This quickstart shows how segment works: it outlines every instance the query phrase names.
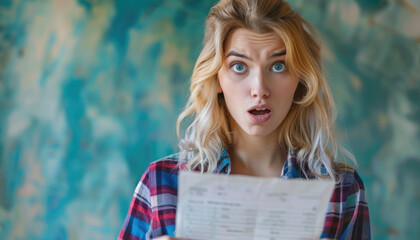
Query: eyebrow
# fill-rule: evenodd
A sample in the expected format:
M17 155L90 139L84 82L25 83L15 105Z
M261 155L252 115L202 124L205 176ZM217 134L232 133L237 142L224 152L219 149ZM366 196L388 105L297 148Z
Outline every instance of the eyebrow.
M234 51L230 51L226 56L226 58L230 56L234 56L243 58L247 59L251 59L249 57L244 54L242 54L238 52Z
M270 58L278 57L286 55L286 50L285 49L283 50L279 51L281 52L274 53L270 55Z
M235 51L230 51L226 56L226 58L230 56L234 56L243 58L247 59L249 59L251 58L246 55ZM286 55L286 50L282 50L279 52L277 52L270 55L269 58L273 58L278 57L285 55Z

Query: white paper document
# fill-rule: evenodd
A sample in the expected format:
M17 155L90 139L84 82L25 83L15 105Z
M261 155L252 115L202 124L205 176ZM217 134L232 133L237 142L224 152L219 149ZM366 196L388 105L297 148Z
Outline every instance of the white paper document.
M178 202L176 220L176 237L182 237L191 239L216 240L243 240L252 239L265 240L284 239L291 240L295 239L304 240L319 239L324 223L326 210L334 187L334 180L315 180L297 179L283 180L279 178L265 178L236 175L225 175L203 174L182 171L179 176L178 185Z

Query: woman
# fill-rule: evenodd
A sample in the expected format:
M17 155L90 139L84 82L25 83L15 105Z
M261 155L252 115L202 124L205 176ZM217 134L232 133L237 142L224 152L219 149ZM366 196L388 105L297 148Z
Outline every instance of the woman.
M292 178L332 178L337 182L328 210L321 238L344 239L370 239L369 214L362 181L355 170L347 165L339 163L339 156L333 133L334 105L329 89L322 73L319 43L314 40L314 28L281 0L222 0L211 9L207 18L203 49L196 63L191 80L191 94L185 109L178 119L178 136L181 122L189 116L192 120L180 144L181 152L150 164L137 187L127 216L119 236L120 239L144 239L165 236L157 239L174 239L175 221L177 194L177 175L179 170L271 177ZM346 151L342 151L341 160L345 156L354 161L353 157Z

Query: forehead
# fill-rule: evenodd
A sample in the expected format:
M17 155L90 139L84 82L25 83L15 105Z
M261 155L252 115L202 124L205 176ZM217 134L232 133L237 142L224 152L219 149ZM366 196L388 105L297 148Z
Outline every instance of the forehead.
M244 28L240 28L233 31L228 37L225 43L224 49L225 53L229 52L231 50L235 50L246 53L250 53L250 54L254 52L265 53L265 52L270 53L277 50L286 49L283 40L276 34L274 32L262 33L255 32Z

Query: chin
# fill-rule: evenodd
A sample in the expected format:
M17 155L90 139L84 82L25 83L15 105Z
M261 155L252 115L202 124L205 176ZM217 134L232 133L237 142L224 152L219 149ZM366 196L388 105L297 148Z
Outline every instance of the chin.
M262 127L257 127L260 129L249 129L248 131L244 131L249 135L252 136L261 137L265 137L274 134L275 130L276 129L269 129Z

